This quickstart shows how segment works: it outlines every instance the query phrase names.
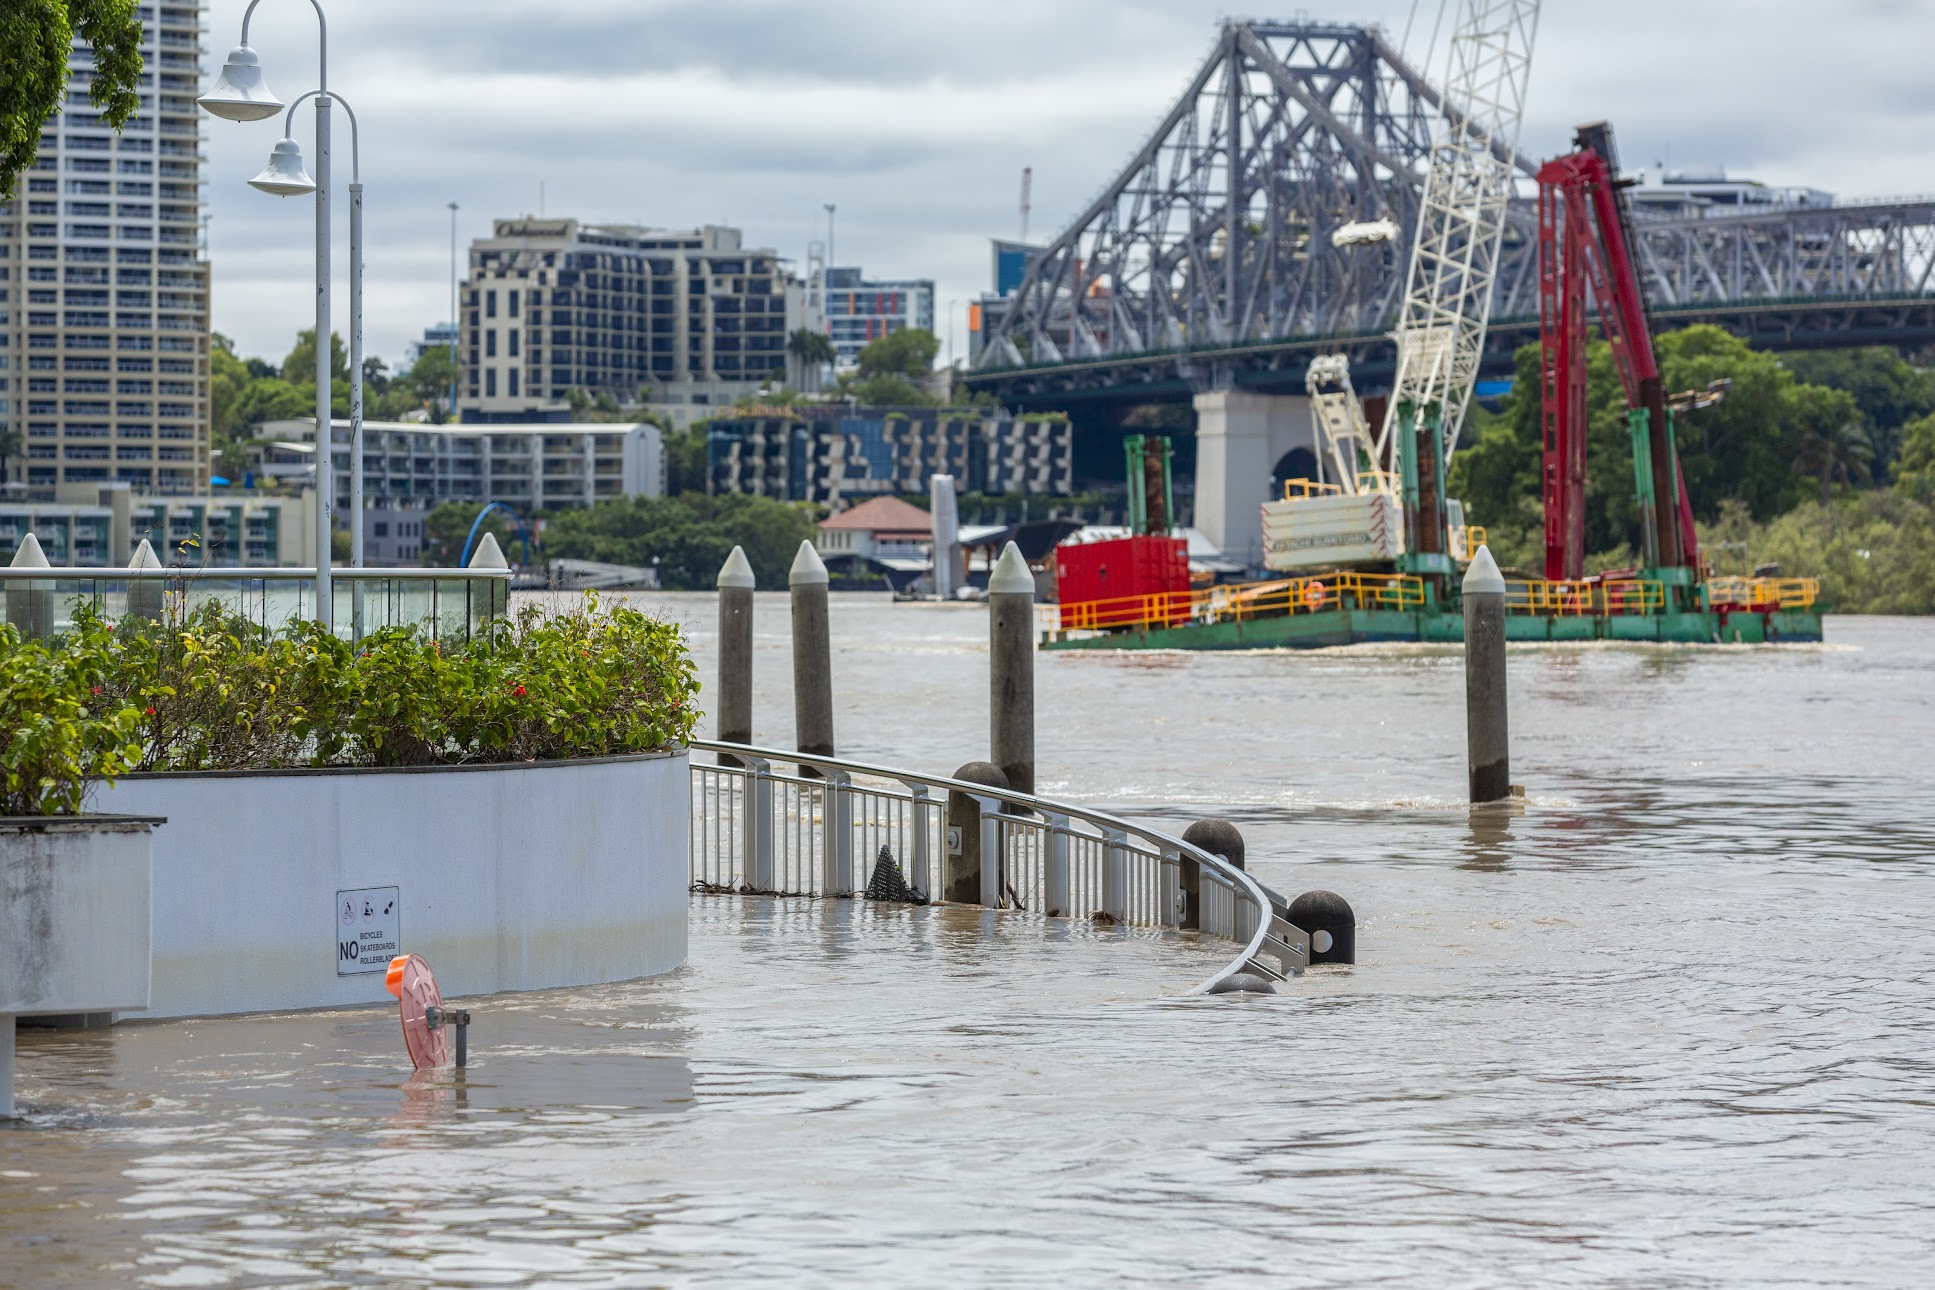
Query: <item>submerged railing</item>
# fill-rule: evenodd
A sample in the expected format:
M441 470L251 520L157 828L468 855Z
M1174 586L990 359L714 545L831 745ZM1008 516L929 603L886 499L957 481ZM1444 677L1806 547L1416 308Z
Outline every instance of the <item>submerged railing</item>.
M168 622L215 602L225 612L271 630L316 617L315 571L301 568L114 569L83 567L0 567L0 618L31 639L51 639L71 629L76 610L84 605L112 621L133 614ZM338 568L331 572L336 586L333 626L338 635L354 639L387 626L422 626L434 640L457 642L468 640L488 619L505 614L511 573L510 569L452 569Z
M1226 859L1147 826L1102 812L955 779L806 754L695 740L691 748L717 756L717 764L693 763L689 877L696 889L798 896L847 897L865 891L881 847L886 845L907 881L929 898L945 892L948 879L979 868L975 903L1058 917L1200 932L1238 945L1238 956L1196 988L1200 993L1241 972L1279 981L1308 965L1309 936L1288 922L1286 902Z

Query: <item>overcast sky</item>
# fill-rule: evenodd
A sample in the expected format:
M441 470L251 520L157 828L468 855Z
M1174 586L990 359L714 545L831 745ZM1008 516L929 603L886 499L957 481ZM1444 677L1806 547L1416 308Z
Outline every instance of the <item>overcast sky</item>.
M965 352L964 302L988 287L988 237L1016 235L1020 170L1034 167L1032 234L1049 238L1110 180L1163 114L1211 46L1228 0L837 0L812 6L795 0L330 0L332 81L364 123L368 351L393 359L426 325L448 316L450 201L458 202L459 253L497 217L536 212L542 182L547 215L672 227L725 222L798 262L825 231L825 203L837 203L836 258L879 277L934 277L944 346L952 300L956 349ZM1611 118L1627 164L1717 162L1738 175L1861 196L1935 190L1935 0L1562 0L1544 5L1522 147L1534 157L1565 151L1573 123ZM280 358L312 313L311 202L262 196L246 186L279 134L276 126L207 122L214 325L247 353ZM251 35L272 87L285 101L316 83L315 24L309 5L269 2L258 9ZM1382 24L1396 41L1414 8L1410 0L1306 4L1312 19ZM235 41L245 0L213 0L210 13L211 72ZM1439 0L1417 0L1413 58L1426 44ZM346 183L349 141L339 117L335 165ZM306 106L295 131L308 151L313 129Z

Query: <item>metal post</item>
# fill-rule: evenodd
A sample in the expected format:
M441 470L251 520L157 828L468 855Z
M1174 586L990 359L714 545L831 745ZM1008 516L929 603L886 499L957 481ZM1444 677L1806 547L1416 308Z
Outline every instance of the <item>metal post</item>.
M15 1017L11 1014L0 1013L0 1120L13 1118L16 1113L14 1086L15 1082Z
M1069 821L1066 815L1050 815L1047 822L1049 827L1047 851L1044 866L1044 911L1049 917L1065 916L1070 908L1069 865Z
M821 895L828 897L852 896L853 850L852 805L851 777L845 772L829 772L823 791Z
M1127 875L1128 863L1126 847L1126 835L1120 832L1110 832L1106 836L1102 862L1102 910L1120 922L1127 922Z
M925 785L909 785L912 798L910 822L912 829L909 882L921 891L932 897L938 892L932 873L931 820L934 804Z
M752 764L744 792L746 814L744 853L742 857L742 883L756 891L764 892L774 890L774 858L775 824L773 816L774 790L770 764L762 759L750 759Z
M796 747L802 753L827 757L835 756L828 609L828 573L811 542L803 540L789 574L793 644ZM802 776L817 776L819 772L801 767Z
M991 762L1001 767L1013 790L1032 795L1035 787L1034 578L1016 543L1008 542L989 579Z
M1481 544L1462 583L1467 703L1469 796L1473 803L1496 801L1511 795L1510 775L1505 624L1505 582L1488 548Z
M331 323L330 152L331 101L325 89L316 98L315 219L316 247L315 281L316 297L316 553L315 576L317 619L329 630L334 631L331 556L333 493L333 430L330 380L333 351Z
M735 546L718 575L719 645L718 700L717 704L718 738L721 742L749 744L752 738L752 698L754 573L741 547Z
M364 407L365 379L363 369L363 190L360 181L349 184L350 218L350 277L351 457L350 521L351 529L351 566L356 569L365 568L364 533ZM359 579L352 583L352 638L359 641L364 634L364 582Z
M995 799L976 797L975 801L979 810L980 902L985 908L998 909L1003 905L1000 823L1001 819L1001 803Z

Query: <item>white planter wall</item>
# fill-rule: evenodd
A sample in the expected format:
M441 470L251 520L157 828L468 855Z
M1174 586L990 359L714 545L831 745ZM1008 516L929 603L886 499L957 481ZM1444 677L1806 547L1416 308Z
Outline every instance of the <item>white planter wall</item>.
M150 1001L150 862L151 820L106 819L84 816L0 820L0 1022L11 1032L11 1015L42 1015L145 1008Z
M398 951L423 955L447 997L619 981L670 971L686 959L688 757L682 752L627 758L424 770L326 770L134 776L94 794L91 810L168 817L154 835L151 1018L388 1002L382 971L338 975L338 955L345 929L338 892L397 887Z

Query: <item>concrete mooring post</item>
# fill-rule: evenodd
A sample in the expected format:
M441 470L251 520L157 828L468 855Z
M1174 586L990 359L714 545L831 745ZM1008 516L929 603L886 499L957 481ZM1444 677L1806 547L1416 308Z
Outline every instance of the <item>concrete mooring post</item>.
M1508 721L1505 610L1506 584L1487 546L1479 546L1462 584L1467 703L1469 797L1473 804L1506 799L1511 795Z
M789 574L794 672L796 747L801 753L829 757L835 755L835 744L831 680L828 572L810 541L802 542Z
M127 593L128 613L133 616L157 622L162 620L166 585L161 579L129 579ZM127 566L132 570L161 570L162 566L148 539L143 538Z
M719 655L717 714L717 738L722 742L748 744L752 742L753 619L755 576L741 546L734 547L718 575Z
M954 903L999 905L999 854L987 854L983 812L975 796L953 790L948 795L941 899ZM952 778L970 783L1003 789L1011 788L1000 766L978 760L957 768ZM991 902L985 898L990 891L996 898Z
M990 615L990 733L992 762L1001 768L1012 790L1030 794L1035 792L1034 577L1017 545L1010 540L996 564L988 584Z

